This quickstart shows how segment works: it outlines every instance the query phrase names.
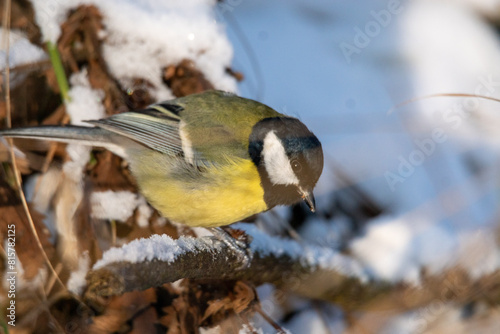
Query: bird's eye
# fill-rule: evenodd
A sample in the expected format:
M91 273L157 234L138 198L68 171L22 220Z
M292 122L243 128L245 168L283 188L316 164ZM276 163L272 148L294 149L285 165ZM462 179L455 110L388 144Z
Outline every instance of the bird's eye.
M294 172L296 172L296 173L301 171L302 170L302 166L301 166L300 162L294 159L294 160L291 161L291 165Z

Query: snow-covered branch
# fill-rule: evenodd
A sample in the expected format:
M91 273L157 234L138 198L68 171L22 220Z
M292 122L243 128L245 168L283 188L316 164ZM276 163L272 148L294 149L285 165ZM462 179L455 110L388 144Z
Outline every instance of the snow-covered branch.
M312 245L304 245L293 240L287 240L267 235L252 226L247 226L246 233L253 239L249 246L254 258L247 268L241 269L235 253L223 242L213 237L204 237L200 238L184 237L175 240L165 235L155 235L147 239L136 240L120 248L113 248L105 253L102 260L96 263L87 276L87 284L86 293L87 297L116 295L129 291L157 286L183 278L198 279L235 279L249 281L255 284L268 283L314 298L328 299L348 286L350 291L378 290L380 285L367 285L368 277L357 262L331 249Z

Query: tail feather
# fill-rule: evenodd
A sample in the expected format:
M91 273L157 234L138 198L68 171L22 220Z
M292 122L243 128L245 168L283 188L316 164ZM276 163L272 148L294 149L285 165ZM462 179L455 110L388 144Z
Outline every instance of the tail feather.
M120 143L124 138L123 137L104 129L93 127L71 126L39 126L35 127L31 127L8 129L0 130L0 136L15 138L39 139L67 143L74 143L89 146L102 147L107 149L120 156L125 157L126 155L124 147Z

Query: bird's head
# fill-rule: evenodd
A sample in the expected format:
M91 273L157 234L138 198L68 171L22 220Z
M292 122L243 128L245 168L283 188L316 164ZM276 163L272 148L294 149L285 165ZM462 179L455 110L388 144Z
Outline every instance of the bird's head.
M289 205L304 200L313 213L315 209L313 190L322 172L323 166L323 155L321 144L315 135L299 120L291 117L273 117L261 120L254 127L249 139L249 154L259 171L264 192L264 199L269 209L277 205Z

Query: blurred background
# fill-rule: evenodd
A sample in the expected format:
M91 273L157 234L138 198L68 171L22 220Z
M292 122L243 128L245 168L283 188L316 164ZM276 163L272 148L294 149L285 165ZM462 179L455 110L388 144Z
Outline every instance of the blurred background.
M9 62L12 72L14 125L68 123L144 106L155 101L211 88L235 91L302 120L322 141L326 166L315 190L318 214L309 214L304 207L278 208L257 218L257 225L271 234L295 238L301 243L335 250L360 264L372 283L382 282L390 287L384 296L351 309L345 305L353 291L341 290L342 301L326 302L285 293L268 284L257 288L263 311L293 333L494 333L500 329L499 291L500 243L499 225L500 215L500 102L488 98L500 98L500 0L358 0L354 1L300 0L196 0L180 2L147 0L69 1L13 1ZM20 143L19 148L34 150L38 155L19 156L28 198L43 216L38 219L49 230L43 240L65 262L66 277L78 266L80 252L70 250L77 238L95 261L107 248L155 233L173 235L196 234L166 223L152 211L141 197L133 194L129 212L117 214L103 199L84 201L89 193L107 190L137 192L122 162L99 151L88 161L89 151L80 152L86 158L78 163L77 152L54 146ZM47 40L59 47L70 82L72 102L63 108L47 52ZM254 319L256 332L272 333L276 330L266 321ZM74 219L79 229L62 231L60 221ZM73 183L71 190L60 185L64 176ZM114 194L107 198L123 205L123 197ZM0 63L5 78L5 42ZM6 102L1 100L0 117L5 118ZM37 275L38 265L31 265L30 279ZM2 162L9 161L5 149L0 151ZM96 6L90 9L74 10L83 4ZM186 84L185 77L195 78L195 84ZM82 227L93 225L93 235ZM406 289L416 288L419 293L411 294ZM95 237L99 247L89 244ZM9 169L2 176L9 181ZM200 333L216 333L201 328ZM70 159L75 164L64 167Z
M376 277L392 281L421 282L422 272L438 274L456 266L464 267L474 278L497 272L500 261L498 249L499 191L500 106L498 102L476 97L448 97L443 93L460 93L500 98L500 48L498 28L500 11L500 1L444 1L426 0L404 1L257 1L225 1L218 6L219 17L226 24L229 37L235 50L234 67L246 74L238 89L245 96L258 99L281 111L297 116L315 132L323 143L327 163L317 191L320 211L335 225L325 224L321 218L311 218L311 223L302 225L302 235L314 242L341 245L370 268ZM387 332L448 332L442 328L395 327ZM444 95L417 99L432 94ZM454 326L449 331L461 331Z
M220 3L218 8L235 50L234 67L246 75L239 88L244 96L257 98L277 109L298 117L316 133L322 142L327 156L325 171L317 190L322 204L329 200L341 201L344 188L355 187L383 212L367 229L366 239L379 228L395 231L388 239L405 239L404 246L407 255L402 262L435 263L453 262L461 243L462 234L484 232L484 238L496 238L488 231L496 229L498 221L499 103L478 97L431 97L412 102L408 101L433 94L460 93L500 98L500 74L498 64L500 53L497 25L500 6L499 1L362 1L342 2L320 1L237 1ZM382 276L406 278L416 277L418 270L412 270L408 263L401 263ZM353 250L363 257L375 256L367 240L358 240ZM496 251L492 250L476 265L493 266L498 262ZM379 247L388 247L389 240L381 239Z

